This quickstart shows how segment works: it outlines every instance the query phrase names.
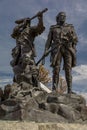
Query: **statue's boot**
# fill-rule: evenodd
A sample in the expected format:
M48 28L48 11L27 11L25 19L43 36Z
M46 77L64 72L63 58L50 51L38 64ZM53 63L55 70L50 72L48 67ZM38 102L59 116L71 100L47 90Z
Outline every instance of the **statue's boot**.
M71 69L66 68L65 74L66 78L67 86L68 87L67 90L68 88L67 93L72 93L72 80Z

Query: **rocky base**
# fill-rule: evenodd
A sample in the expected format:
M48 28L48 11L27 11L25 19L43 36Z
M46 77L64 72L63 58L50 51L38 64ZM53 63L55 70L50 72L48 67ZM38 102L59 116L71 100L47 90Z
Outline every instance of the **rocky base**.
M87 110L86 103L85 99L81 96L76 94L65 94L61 95L55 92L53 92L49 94L42 90L41 88L37 87L33 87L23 82L20 85L14 84L11 86L11 92L8 99L6 99L3 101L1 101L0 108L0 119L7 120L24 120L38 122L58 122L79 123L87 123ZM25 88L26 86L26 90Z

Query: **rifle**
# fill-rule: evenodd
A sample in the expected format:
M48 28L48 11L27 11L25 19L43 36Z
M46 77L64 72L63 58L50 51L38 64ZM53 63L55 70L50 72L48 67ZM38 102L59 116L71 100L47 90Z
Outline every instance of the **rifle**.
M46 54L44 54L36 64L36 66L48 55L51 51L50 49Z
M30 18L29 17L20 19L15 21L16 24L20 24L23 23L24 20L26 20L30 21L37 17L41 14L45 13L48 9L46 7L45 9L37 13L37 14Z
M57 48L58 45L59 47L58 43L55 47L46 52L46 54L43 54L43 55L40 59L36 64L36 67L47 55L48 57L48 54Z

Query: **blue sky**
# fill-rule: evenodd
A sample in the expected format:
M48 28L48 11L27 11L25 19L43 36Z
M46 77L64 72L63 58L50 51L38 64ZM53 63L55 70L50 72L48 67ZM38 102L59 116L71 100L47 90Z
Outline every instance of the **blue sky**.
M14 46L15 48L15 40L10 37L10 35L15 25L14 21L21 18L27 17L31 17L39 11L45 8L49 8L48 9L47 13L44 14L44 24L46 28L45 32L40 36L36 38L35 43L37 51L38 59L40 58L39 55L40 57L43 53L44 47L49 29L50 25L56 24L55 23L55 18L57 14L61 11L65 11L67 15L67 23L72 23L75 27L79 40L77 47L77 66L80 67L78 68L83 67L83 69L86 69L87 63L87 38L86 40L87 34L87 1L85 0L0 0L0 72L3 73L12 73L12 71L9 62L10 64L11 58L11 50ZM36 24L37 22L37 20L36 19L32 21L32 24ZM86 73L85 70L84 73ZM84 66L81 66L82 65ZM79 70L80 72L80 69Z

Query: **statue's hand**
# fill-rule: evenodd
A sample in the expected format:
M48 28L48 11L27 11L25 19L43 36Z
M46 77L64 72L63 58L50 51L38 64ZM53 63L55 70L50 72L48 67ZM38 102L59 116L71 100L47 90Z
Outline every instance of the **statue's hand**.
M48 54L48 50L45 50L44 55L47 56Z
M40 11L37 13L38 19L40 19L44 16L43 15Z

